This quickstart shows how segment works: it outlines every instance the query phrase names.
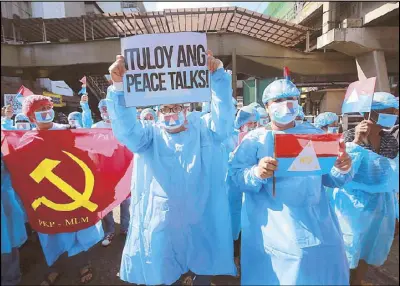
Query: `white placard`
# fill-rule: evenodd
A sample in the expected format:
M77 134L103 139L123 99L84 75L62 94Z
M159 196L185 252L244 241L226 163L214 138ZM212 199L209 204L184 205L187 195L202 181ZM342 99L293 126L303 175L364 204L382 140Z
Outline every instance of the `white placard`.
M163 104L170 104L192 102L199 102L210 101L211 97L210 78L210 74L207 65L207 41L205 33L183 32L181 33L150 34L121 38L121 44L122 55L124 55L127 67L127 72L123 77L125 104L127 106L151 106Z
M4 94L4 105L11 105L13 108L14 114L17 114L22 112L22 103L16 99L16 94Z

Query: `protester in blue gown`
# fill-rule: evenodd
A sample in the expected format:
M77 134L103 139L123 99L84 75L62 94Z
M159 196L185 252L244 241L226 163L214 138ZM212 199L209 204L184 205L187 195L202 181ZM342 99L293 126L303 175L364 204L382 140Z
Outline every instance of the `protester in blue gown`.
M15 130L17 130L26 131L31 130L31 125L29 121L29 118L24 115L25 114L20 113L16 115L14 119L14 126Z
M140 115L140 120L145 120L149 122L150 123L155 123L157 121L157 117L155 112L154 110L150 108L147 108L143 110Z
M242 192L236 189L236 187L231 181L230 177L227 177L228 195L231 218L232 233L234 241L234 257L235 263L237 268L238 276L240 275L240 240L241 218L242 198L243 200ZM243 107L237 112L235 120L235 133L231 141L235 144L230 149L230 156L232 156L232 152L236 149L245 135L252 130L253 130L259 125L260 115L257 110L260 108L258 103L255 102L251 104Z
M265 109L260 106L261 107L257 107L256 109L259 115L258 127L263 127L267 126L270 121L269 116Z
M114 85L108 89L107 106L110 114L113 132L117 138L135 154L135 167L132 180L130 226L122 257L120 279L131 283L151 285L171 284L177 281L181 275L189 271L195 273L194 284L201 285L210 284L210 278L206 275L236 275L233 260L233 249L230 225L229 209L225 179L221 171L227 163L223 160L226 156L222 143L231 133L233 128L231 76L223 69L222 62L209 55L208 66L211 72L211 87L213 91L210 113L203 114L195 112L185 119L184 106L180 104L160 105L157 124L151 125L136 120L136 108L123 106L123 97L122 78L126 70L123 56L117 56L117 61L109 68Z
M325 113L320 113L316 118L315 117L314 126L323 130L327 133L339 133L339 129L338 124L339 119L337 115L335 113L331 112L323 112Z
M5 130L15 130L26 131L31 129L30 125L29 120L25 115L21 113L16 115L14 119L14 126L11 118L13 115L13 111L10 105L5 107L5 115L3 119L2 117L2 129ZM22 202L17 194L15 194L15 197L24 215L24 221L26 222L28 221L26 213Z
M113 215L113 211L110 211L107 215L103 217L104 238L102 241L102 246L106 247L110 245L115 236L115 223ZM130 215L129 213L130 203L130 198L126 198L120 205L120 235L125 237L128 231ZM105 128L111 129L111 122L109 114L107 108L106 100L102 98L99 102L98 106L102 120L92 125L92 128ZM89 108L88 113L92 113Z
M88 102L88 96L84 94L81 98L80 104L82 109L82 113L75 111L76 112L71 112L68 116L68 121L69 125L73 128L90 128L93 124L93 120L91 115L91 111Z
M88 250L102 239L104 235L101 223L101 221L95 225L85 229L75 232L51 234L38 233L39 238L46 261L49 267L49 271L41 285L53 285L60 275L62 270L69 267L67 264L68 261L66 257L59 257L65 253L69 256L78 256L76 260L79 261L80 273L80 279L82 283L86 283L90 281L93 276L87 253ZM36 124L38 130L61 130L71 128L71 126L54 123L54 114L53 105L50 98L40 95L32 95L25 98L22 108L22 112L28 117L30 121Z
M289 79L281 79L273 82L264 90L263 99L271 119L271 129L259 128L248 133L236 150L230 164L229 175L239 190L245 192L245 196L242 212L241 284L246 285L346 285L349 281L349 271L341 234L337 220L329 205L323 186L340 186L352 179L351 159L343 149L330 173L325 175L314 175L294 177L277 177L275 186L276 194L273 196L273 173L279 167L278 162L273 156L275 133L298 134L320 134L324 132L312 126L301 124L296 126L295 121L298 111L298 99L300 92Z
M107 109L107 107L105 99L101 99L99 102L98 106L102 120L92 125L92 128L111 128L111 123Z
M248 105L248 106L257 110L258 108L263 107L257 102L253 102Z
M3 154L1 154L1 285L15 285L19 284L21 277L19 254L18 248L27 240L27 235L25 227L25 223L24 212L21 208L20 204L12 187L10 175L3 161Z
M394 113L399 107L399 101L392 95L385 92L375 92L373 99L370 118L365 114L365 119L354 128L343 133L347 151L353 159L353 167L356 173L353 181L348 183L341 188L337 188L330 192L330 199L339 220L345 244L347 256L351 270L351 285L360 285L363 281L369 265L381 266L387 258L391 247L395 231L396 218L398 209L396 198L398 192L399 176L399 165L398 144L396 138L384 129L390 129L396 121L397 117Z
M13 114L13 109L11 105L7 105L7 106L2 107L1 114L1 128L4 130L15 130L15 127L13 126L13 122L11 118L12 118Z

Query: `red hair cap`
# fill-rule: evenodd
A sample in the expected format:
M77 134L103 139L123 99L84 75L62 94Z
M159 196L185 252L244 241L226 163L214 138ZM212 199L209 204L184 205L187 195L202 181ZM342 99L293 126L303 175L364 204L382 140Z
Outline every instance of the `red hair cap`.
M51 98L41 95L32 95L25 97L25 98L22 105L22 113L28 117L29 118L33 115L34 111L41 107L42 106L51 105L52 108L53 106L53 102L52 104Z

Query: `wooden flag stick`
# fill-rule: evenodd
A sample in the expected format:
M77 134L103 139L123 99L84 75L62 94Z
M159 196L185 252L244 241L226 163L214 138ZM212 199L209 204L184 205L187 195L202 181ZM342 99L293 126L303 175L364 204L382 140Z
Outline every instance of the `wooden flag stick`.
M273 171L273 176L272 189L272 193L273 197L275 197L276 191L276 178L274 173ZM273 155L274 160L276 155L275 152L275 133L273 136L273 143L274 147L272 148L274 148Z

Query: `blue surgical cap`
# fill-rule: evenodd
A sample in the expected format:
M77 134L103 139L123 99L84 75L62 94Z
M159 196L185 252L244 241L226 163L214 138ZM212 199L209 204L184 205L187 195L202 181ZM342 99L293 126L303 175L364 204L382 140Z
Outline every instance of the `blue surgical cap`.
M331 124L339 120L337 115L335 113L329 112L324 112L326 113L322 113L317 116L314 121L314 126L318 128L321 128Z
M258 109L256 108L262 107L258 102L254 102L248 105L251 107L254 108Z
M371 109L374 110L380 110L384 109L391 108L399 109L399 100L393 95L389 93L385 92L375 92L373 96L373 99Z
M265 104L269 101L278 99L283 98L294 97L298 97L300 96L300 92L296 87L290 80L286 79L280 79L274 81L266 87L263 93L262 102Z
M105 99L101 99L99 102L98 106L99 110L103 107L106 107L107 106L106 103Z
M260 116L259 115L256 109L250 106L245 106L240 109L236 117L234 126L237 130L238 129L247 123L252 122L256 122L258 121Z
M76 112L71 112L68 116L68 121L71 120L77 120L81 126L83 125L82 122L82 114L80 112L74 111Z
M16 123L20 121L23 121L30 122L29 118L25 115L22 113L20 113L16 115L14 119L14 123Z
M295 117L300 117L303 121L305 117L305 115L303 111L303 107L300 105L299 104L298 115Z
M261 107L260 107L256 108L256 109L258 113L260 118L263 118L268 117L268 114L265 108Z
M148 114L152 114L155 121L157 121L157 117L155 112L154 110L150 108L147 108L143 110L140 115L140 120L144 120L147 115Z

